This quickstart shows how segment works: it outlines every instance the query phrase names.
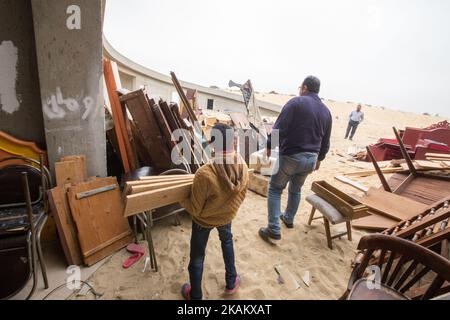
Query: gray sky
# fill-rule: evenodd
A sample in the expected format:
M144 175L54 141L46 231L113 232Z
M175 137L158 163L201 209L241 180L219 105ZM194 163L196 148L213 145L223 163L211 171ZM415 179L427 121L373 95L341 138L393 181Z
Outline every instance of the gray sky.
M450 0L440 0L255 0L107 0L104 30L106 37L117 50L134 61L157 71L167 74L173 70L180 79L207 86L214 85L226 88L230 79L242 83L250 77L256 90L297 94L299 85L305 76L311 74L318 76L322 82L321 96L329 99L360 102L407 111L437 113L450 117Z

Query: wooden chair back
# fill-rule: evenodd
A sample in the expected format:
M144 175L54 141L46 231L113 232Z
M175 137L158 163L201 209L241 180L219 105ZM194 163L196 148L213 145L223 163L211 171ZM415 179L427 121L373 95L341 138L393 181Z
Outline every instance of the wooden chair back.
M401 238L380 234L374 234L363 237L359 242L358 249L363 251L364 255L360 264L356 266L354 276L351 280L353 284L357 280L367 276L367 268L370 264L374 256L376 256L379 273L379 277L376 281L390 287L411 298L418 299L430 299L442 293L445 288L444 283L450 281L450 261L430 250L413 242ZM426 285L419 288L419 281L428 283Z

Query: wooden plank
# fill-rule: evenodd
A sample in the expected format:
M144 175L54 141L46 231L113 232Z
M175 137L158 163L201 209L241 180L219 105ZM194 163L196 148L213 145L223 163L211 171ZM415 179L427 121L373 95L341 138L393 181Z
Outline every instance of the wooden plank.
M86 169L85 164L81 158L73 160L67 161L55 162L55 168L56 186L63 186L68 183L76 183L81 182L87 179Z
M88 176L87 171L87 167L86 156L84 155L72 155L70 156L66 156L61 158L60 161L77 161L81 162L81 167L83 171L83 175L86 177Z
M412 200L405 197L388 192L380 189L370 188L368 192L365 196L360 198L360 201L368 207L377 211L381 214L398 221L406 220L421 213L427 209L426 205Z
M268 187L270 179L271 178L258 174L255 173L250 175L249 180L249 184L248 189L262 196L267 197L268 191Z
M54 218L65 257L68 265L81 265L83 261L77 235L76 225L73 220L66 195L66 188L63 186L58 186L48 191L48 197L51 210Z
M112 177L106 178L99 178L70 187L68 193L68 197L72 215L77 227L79 240L82 253L84 260L87 265L91 265L120 249L126 244L132 241L131 231L127 221L123 216L123 205L119 188L112 190L96 194L96 195L78 200L75 196L79 193L97 189L117 183L116 178ZM95 253L94 258L91 256Z
M341 175L333 177L335 178L335 179L343 183L350 185L355 188L361 191L366 192L370 189L369 188L357 182L346 177L344 176Z
M427 153L426 152L425 157L438 158L446 158L450 160L450 154L438 153Z
M149 191L156 190L168 187L175 186L187 183L192 182L192 179L188 179L186 180L176 180L163 182L153 183L152 184L140 185L130 186L129 190L130 190L128 194L135 194L144 192Z
M169 124L168 123L165 118L163 113L159 105L155 104L153 100L149 100L149 101L154 103L151 106L152 110L159 127L162 133L168 148L171 150L175 147L178 145L172 140L172 136Z
M390 228L396 225L398 221L372 212L369 212L372 214L369 216L357 219L352 221L352 227L360 229L362 229L374 231L382 231L386 229Z
M126 217L146 211L162 207L170 204L177 203L183 200L189 196L191 190L192 182L187 183L171 187L169 187L157 190L149 191L137 194L131 195L126 196L126 201L125 205L124 216Z
M155 180L178 180L188 178L192 178L196 175L192 174L182 174L178 175L167 175L149 176L145 176L139 177L139 180L148 180L146 181Z
M127 130L121 104L116 90L121 88L120 78L118 72L117 64L115 62L108 59L104 59L103 67L104 71L104 76L111 108L115 131L119 148L119 154L126 174L132 170L133 161L131 160L132 154L130 154L131 148L126 130Z
M158 168L167 169L171 167L171 162L170 151L163 138L155 117L148 103L148 101L142 89L140 89L121 96L120 100L124 103L131 114L139 132L141 133L143 142L149 152L153 164Z
M442 170L443 168L442 164L431 161L421 160L415 160L414 163L416 166L417 167L422 168L433 169Z
M418 202L429 205L437 202L446 197L448 197L450 188L450 182L442 180L419 176L415 178L415 179L404 188L400 195ZM407 176L405 174L397 173L392 175L388 182L392 189L396 189L402 181L404 181Z
M367 145L366 150L367 150L367 154L371 160L378 176L381 183L385 191L390 192L391 192L390 186L389 186L383 173L378 165L378 164L370 148Z
M174 72L170 72L172 80L173 83L176 89L181 101L182 101L190 118L193 123L197 122L198 120L191 106L189 101L186 96Z
M375 170L358 170L360 171L355 171L343 173L344 176L359 177L365 177L377 174L377 171ZM393 168L384 168L380 169L381 172L386 174L399 172L404 171L406 171L401 167L395 167Z

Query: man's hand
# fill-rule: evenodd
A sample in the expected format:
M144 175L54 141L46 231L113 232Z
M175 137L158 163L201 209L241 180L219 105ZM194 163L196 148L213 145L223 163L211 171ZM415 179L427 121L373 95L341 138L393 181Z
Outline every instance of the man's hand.
M269 158L270 158L271 154L271 148L266 148L266 157Z
M321 161L317 161L316 164L315 171L319 170L320 169Z

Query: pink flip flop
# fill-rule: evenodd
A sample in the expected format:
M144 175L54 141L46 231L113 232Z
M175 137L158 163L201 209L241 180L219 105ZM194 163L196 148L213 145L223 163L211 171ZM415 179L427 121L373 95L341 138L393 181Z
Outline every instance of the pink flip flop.
M132 253L138 253L144 255L145 253L145 247L139 244L131 243L127 246L127 251L131 252Z
M144 256L145 255L140 253L136 253L134 254L125 260L123 264L123 268L127 269L128 268L135 264L136 262L140 260L140 258Z

